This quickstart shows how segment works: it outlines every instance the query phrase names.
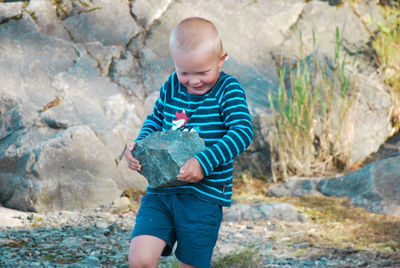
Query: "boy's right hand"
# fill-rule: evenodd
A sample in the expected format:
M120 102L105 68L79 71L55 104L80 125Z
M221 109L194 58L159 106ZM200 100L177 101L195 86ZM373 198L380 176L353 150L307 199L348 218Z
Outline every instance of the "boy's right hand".
M127 162L128 166L131 170L140 171L141 169L141 165L139 161L132 155L132 151L134 150L136 142L132 142L130 143L129 143L125 151L125 153L124 155Z

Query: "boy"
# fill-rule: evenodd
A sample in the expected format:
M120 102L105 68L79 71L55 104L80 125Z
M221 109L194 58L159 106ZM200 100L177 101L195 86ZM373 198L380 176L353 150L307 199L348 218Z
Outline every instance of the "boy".
M177 25L171 34L170 41L170 50L176 72L171 75L161 88L159 97L155 104L152 114L147 117L136 141L140 140L150 133L156 131L166 131L172 129L184 129L190 131L196 131L205 142L207 149L188 160L181 168L177 178L188 184L156 190L148 187L137 216L129 251L129 262L131 267L156 267L160 256L168 256L177 240L177 248L175 254L179 261L180 267L210 267L211 259L222 217L222 206L231 206L233 159L249 146L253 137L251 121L243 89L235 78L220 71L227 56L223 49L217 30L211 22L203 18L193 17L184 20ZM125 155L129 168L133 170L141 170L141 164L132 155L135 143L128 145Z

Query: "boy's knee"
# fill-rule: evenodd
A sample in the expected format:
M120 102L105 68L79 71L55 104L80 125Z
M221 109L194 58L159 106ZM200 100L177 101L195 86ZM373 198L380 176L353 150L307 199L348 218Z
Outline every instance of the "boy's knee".
M143 255L143 254L140 256L132 256L130 253L129 258L129 266L132 268L144 268L157 267L158 260L154 261L154 257L153 259L150 255Z
M160 258L162 252L165 247L166 243L165 241L157 237L152 236L148 235L142 235L134 237L131 241L128 259L129 259L129 263L130 267L140 268L153 267L157 267L158 262Z
M129 253L128 260L129 258L129 266L132 268L142 268L157 267L159 256L157 256L150 250L146 251L140 250L138 251L131 249Z

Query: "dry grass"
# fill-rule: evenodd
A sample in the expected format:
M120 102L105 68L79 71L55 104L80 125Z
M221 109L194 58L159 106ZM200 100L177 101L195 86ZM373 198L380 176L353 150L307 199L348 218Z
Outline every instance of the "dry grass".
M347 198L342 198L328 197L320 195L315 195L303 197L292 197L272 198L266 197L265 192L270 185L257 179L252 179L248 177L245 182L244 180L235 182L234 194L233 198L241 202L246 202L250 203L255 201L274 202L285 202L294 205L297 209L308 217L308 223L300 223L280 222L281 226L274 236L278 240L285 237L290 237L290 243L310 243L315 247L332 247L340 249L351 248L360 250L375 251L386 253L391 253L400 252L400 218L388 215L371 213L363 208L354 206Z

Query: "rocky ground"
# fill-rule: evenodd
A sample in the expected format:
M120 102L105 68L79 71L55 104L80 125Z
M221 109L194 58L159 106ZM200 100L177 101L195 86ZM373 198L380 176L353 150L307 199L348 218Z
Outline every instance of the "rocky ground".
M0 233L0 267L128 267L127 261L128 243L135 218L136 207L128 198L124 197L115 202L95 209L57 212L42 214L22 212L1 208ZM400 267L400 258L397 254L358 250L351 247L340 249L333 247L319 245L294 239L307 230L307 235L311 236L313 229L317 234L318 226L314 223L309 221L299 222L290 222L276 219L251 221L223 221L219 237L214 253L213 267ZM177 262L174 256L162 259L160 263L160 267L176 267Z

